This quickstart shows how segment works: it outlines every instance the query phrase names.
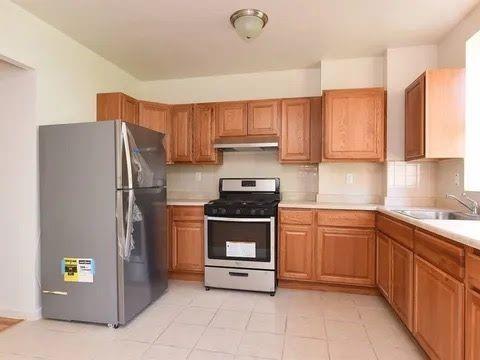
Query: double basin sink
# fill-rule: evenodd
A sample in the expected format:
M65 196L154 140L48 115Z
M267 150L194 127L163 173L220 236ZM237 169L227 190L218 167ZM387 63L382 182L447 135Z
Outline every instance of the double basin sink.
M480 215L471 214L467 213L450 211L444 211L422 210L394 210L394 212L414 218L422 220L480 220Z

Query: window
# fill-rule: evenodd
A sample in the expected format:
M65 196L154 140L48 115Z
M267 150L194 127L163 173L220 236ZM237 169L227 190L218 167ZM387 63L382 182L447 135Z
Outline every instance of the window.
M465 160L465 191L480 191L480 30L466 42L466 120L465 129L466 137Z

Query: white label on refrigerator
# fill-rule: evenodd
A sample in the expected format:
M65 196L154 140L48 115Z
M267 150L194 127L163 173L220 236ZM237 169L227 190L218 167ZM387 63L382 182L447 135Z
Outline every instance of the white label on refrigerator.
M244 242L230 241L226 241L226 256L229 257L256 258L256 242Z

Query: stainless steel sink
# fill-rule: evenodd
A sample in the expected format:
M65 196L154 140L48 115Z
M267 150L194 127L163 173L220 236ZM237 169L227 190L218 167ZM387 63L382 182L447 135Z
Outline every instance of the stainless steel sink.
M425 220L480 220L480 215L477 215L460 212L448 211L443 211L421 210L394 210L394 212L411 217L418 219Z

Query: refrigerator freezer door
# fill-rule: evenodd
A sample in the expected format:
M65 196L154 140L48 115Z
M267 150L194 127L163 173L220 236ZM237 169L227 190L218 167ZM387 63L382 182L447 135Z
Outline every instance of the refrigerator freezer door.
M117 219L119 228L118 247L119 258L118 262L119 284L119 323L125 324L152 302L158 298L167 287L167 260L166 203L166 190L162 188L151 188L151 189L117 190Z
M163 145L163 134L135 125L122 122L116 124L122 128L118 131L117 129L117 152L122 155L118 160L118 179L117 188L122 189L160 187L165 186L165 151Z
M115 123L111 121L76 124L41 126L39 130L40 205L41 223L41 270L42 314L47 318L104 323L118 323L117 290L117 268L115 200ZM93 260L93 267L85 277L75 276L79 269L69 265L68 258ZM64 273L67 267L72 271L71 275Z

